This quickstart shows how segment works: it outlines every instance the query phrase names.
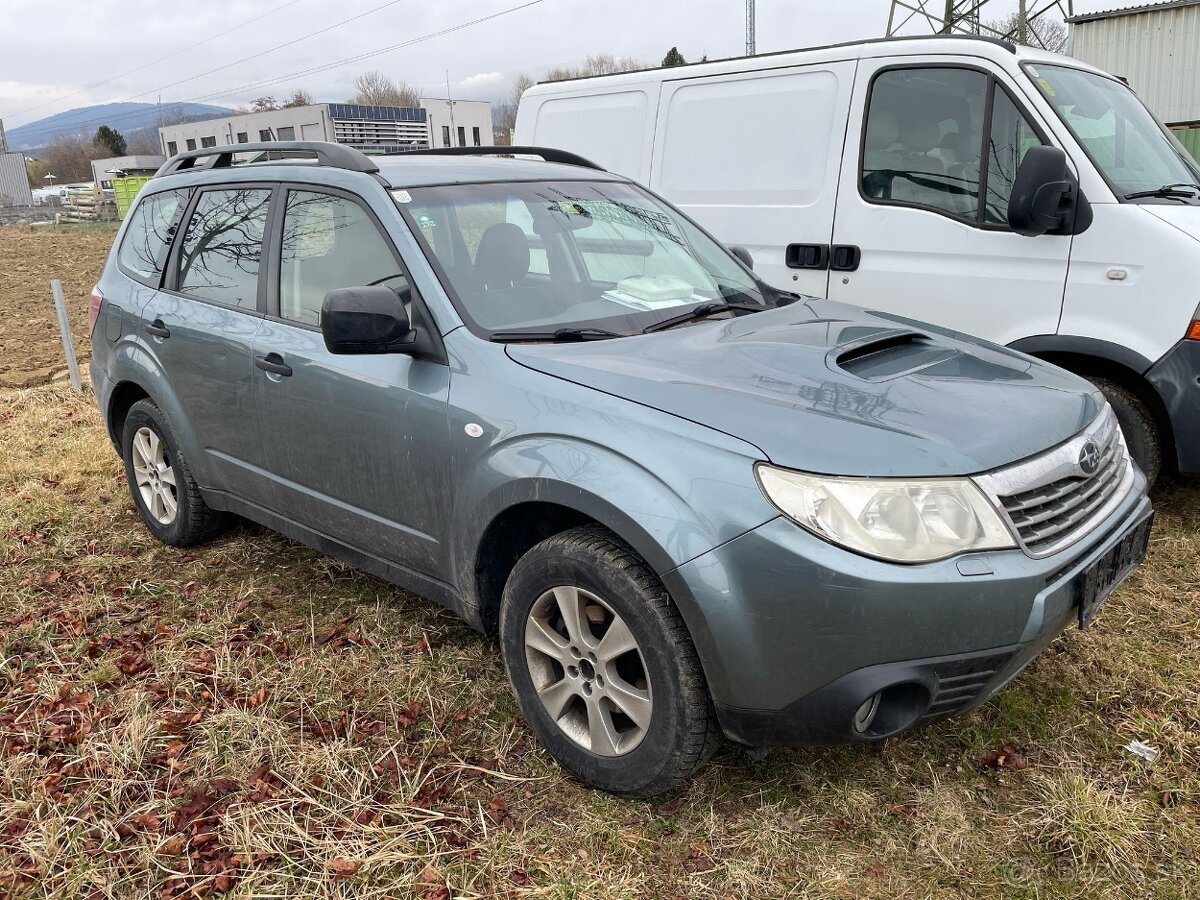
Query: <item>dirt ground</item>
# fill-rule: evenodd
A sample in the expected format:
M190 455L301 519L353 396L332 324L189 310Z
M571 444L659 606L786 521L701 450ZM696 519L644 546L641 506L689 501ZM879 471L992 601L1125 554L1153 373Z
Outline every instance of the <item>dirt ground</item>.
M651 802L618 799L583 788L554 764L526 726L506 683L495 640L471 631L448 612L261 528L241 524L208 545L181 550L157 544L141 524L92 398L56 383L0 391L0 898L338 897L343 898L802 898L1188 898L1200 890L1200 482L1166 483L1154 495L1158 514L1148 560L1107 603L1090 629L1065 633L1006 690L978 710L875 745L781 750L759 760L727 744L686 789ZM112 235L0 231L0 298L20 300L21 333L3 332L7 371L59 370L47 282L55 274L68 286L81 356L87 353L85 299ZM1150 762L1124 749L1135 738L1159 750Z
M62 281L76 352L83 369L90 353L87 313L88 297L102 267L115 234L115 226L37 226L0 226L0 304L3 308L3 323L0 327L0 389L27 387L46 383L67 373L49 281L56 277Z

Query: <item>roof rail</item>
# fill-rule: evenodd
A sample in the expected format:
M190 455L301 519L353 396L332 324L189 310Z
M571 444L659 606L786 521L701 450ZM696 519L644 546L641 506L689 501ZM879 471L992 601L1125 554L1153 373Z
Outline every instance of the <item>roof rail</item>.
M277 141L238 144L190 150L172 157L159 168L154 177L163 176L196 168L198 160L211 157L212 161L203 168L226 168L232 166L234 154L250 152L264 152L309 153L316 157L318 165L370 174L378 173L378 166L370 157L347 145L329 142L301 141Z
M581 156L571 152L557 149L533 146L464 146L462 147L447 147L408 151L397 156L428 155L465 156L493 156L522 155L537 156L548 162L566 164L588 168L599 171L606 171L599 165Z

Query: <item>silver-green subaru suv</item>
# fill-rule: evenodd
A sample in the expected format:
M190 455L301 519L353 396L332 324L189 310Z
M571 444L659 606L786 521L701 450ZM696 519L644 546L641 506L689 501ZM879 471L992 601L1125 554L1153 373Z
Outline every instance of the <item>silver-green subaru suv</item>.
M93 296L93 385L139 512L156 537L178 547L214 536L229 513L256 521L451 608L479 630L498 631L505 665L526 720L561 764L592 786L647 796L676 786L706 760L722 733L746 745L879 740L915 724L977 707L1019 673L1069 622L1083 625L1145 554L1153 512L1112 411L1089 383L1028 356L914 321L779 291L755 278L742 249L729 250L648 190L564 152L519 148L520 158L497 158L493 148L369 157L342 145L298 143L215 148L173 157L144 189L124 224Z

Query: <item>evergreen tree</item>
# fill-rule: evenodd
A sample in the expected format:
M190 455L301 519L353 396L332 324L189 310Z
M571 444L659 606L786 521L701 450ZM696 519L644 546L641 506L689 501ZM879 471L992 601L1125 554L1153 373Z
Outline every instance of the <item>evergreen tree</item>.
M112 157L118 157L126 155L127 151L126 141L120 132L106 125L102 125L98 128L92 142L97 148L105 151Z
M663 67L669 67L685 65L687 61L674 45L667 53L663 59L662 64Z

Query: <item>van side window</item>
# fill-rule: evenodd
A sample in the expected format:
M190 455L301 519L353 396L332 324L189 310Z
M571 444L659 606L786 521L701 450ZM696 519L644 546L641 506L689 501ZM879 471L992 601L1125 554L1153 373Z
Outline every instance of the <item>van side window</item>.
M289 193L285 211L281 249L279 297L281 318L318 327L324 296L332 289L385 284L407 301L408 279L387 241L369 215L356 202L334 195L296 190Z
M184 235L178 269L178 291L223 304L253 310L257 308L258 280L268 208L272 190L258 188L207 190L199 197Z
M872 84L865 127L862 169L862 190L866 197L898 205L909 205L934 209L974 224L978 220L980 164L989 77L980 72L961 68L906 68L882 72Z
M130 273L154 282L155 288L165 262L167 246L173 233L172 227L187 201L187 191L179 190L159 193L144 197L130 215L130 222L121 243L118 256L119 264Z
M1043 142L1028 120L1016 106L1005 91L997 87L994 96L987 154L988 158L986 196L984 207L984 221L989 224L1007 225L1008 205L1017 169L1027 150Z

